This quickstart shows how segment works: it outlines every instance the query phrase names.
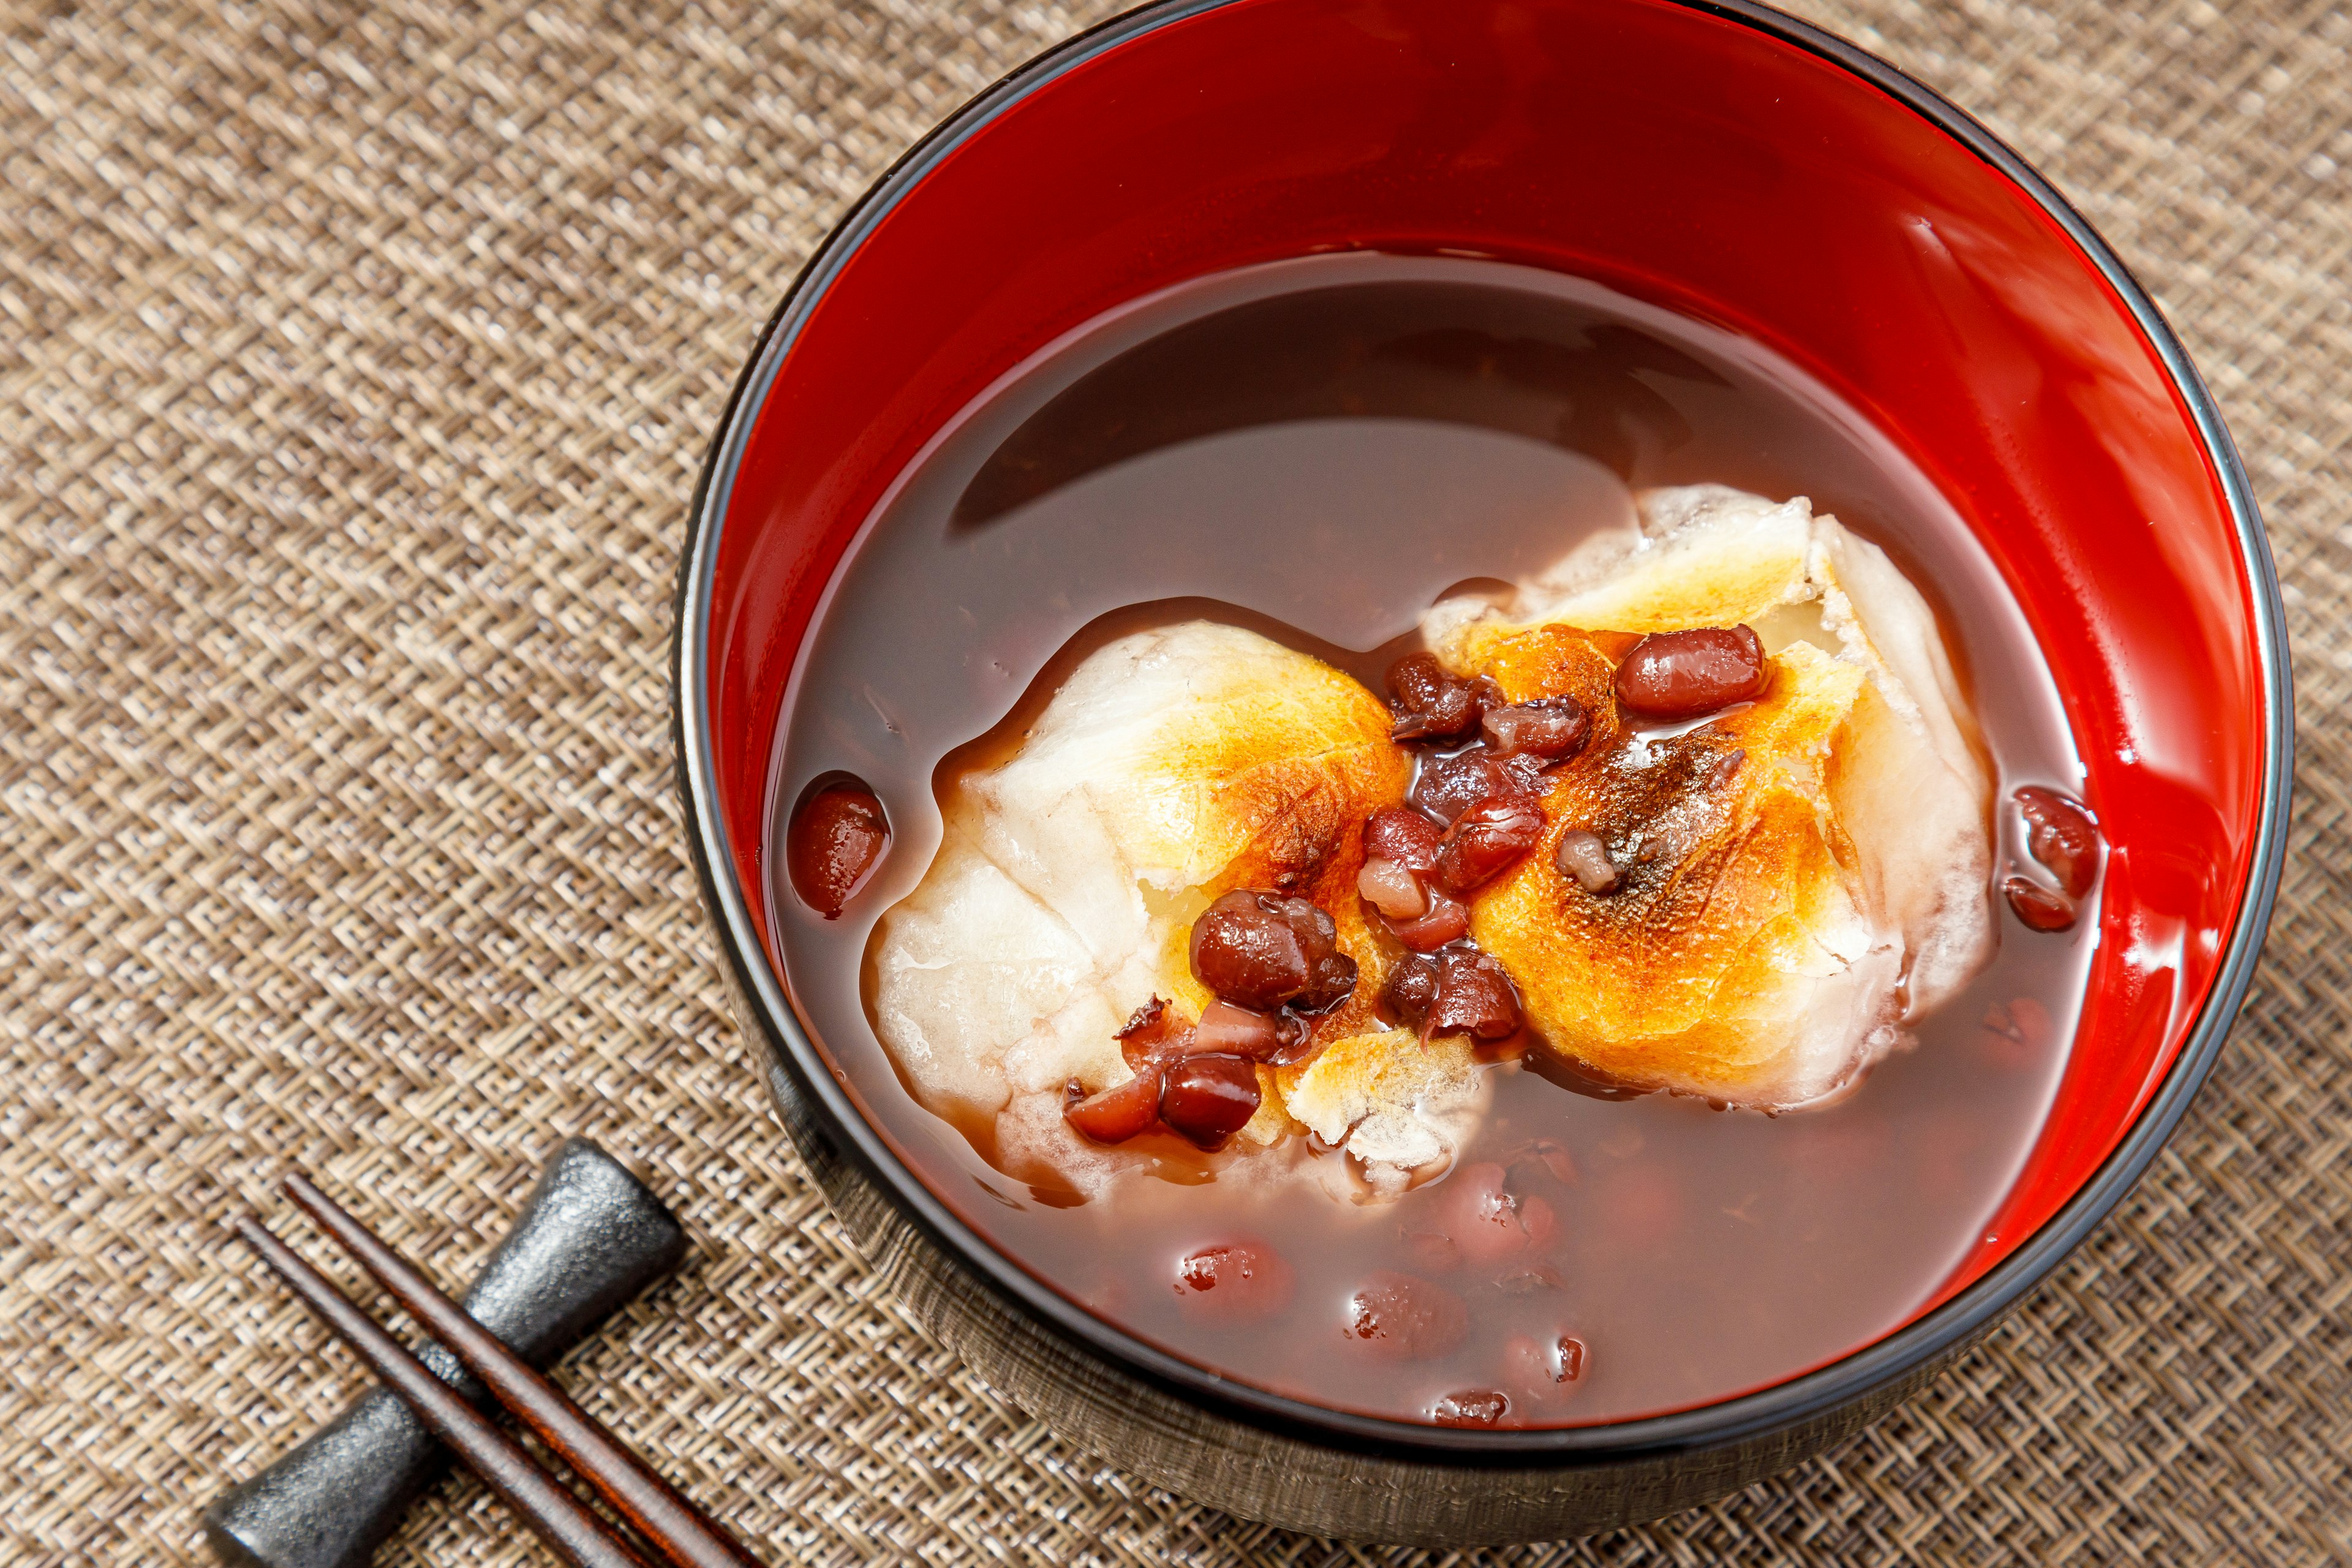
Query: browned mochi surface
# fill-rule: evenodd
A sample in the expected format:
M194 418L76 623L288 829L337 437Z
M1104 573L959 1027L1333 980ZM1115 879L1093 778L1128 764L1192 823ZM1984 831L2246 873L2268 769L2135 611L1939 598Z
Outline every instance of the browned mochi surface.
M958 781L942 803L946 837L918 889L883 916L869 951L876 1026L918 1094L940 1112L989 1128L1000 1163L1017 1175L1045 1170L1087 1192L1167 1154L1164 1138L1108 1143L1087 1138L1064 1121L1068 1098L1121 1086L1137 1073L1116 1036L1157 996L1189 1027L1215 999L1193 976L1186 948L1195 919L1227 890L1255 888L1308 900L1332 917L1339 948L1359 966L1358 984L1344 1003L1310 1017L1315 1060L1257 1068L1261 1106L1218 1158L1226 1163L1297 1141L1309 1126L1373 1167L1442 1160L1474 1120L1479 1087L1467 1045L1390 1032L1374 1018L1374 1005L1396 950L1371 931L1357 887L1366 816L1402 799L1410 769L1384 704L1345 673L1241 628L1192 621L1118 639L1080 662L1007 762Z
M1457 675L1490 678L1513 702L1570 694L1593 714L1594 732L1580 755L1546 777L1544 840L1471 902L1472 937L1507 966L1546 1047L1599 1078L1773 1109L1831 1095L1898 1041L1902 1024L1954 993L1990 952L1986 777L1966 738L1948 664L1926 603L1878 552L1806 507L1705 487L1641 496L1645 534L1632 551L1574 571L1514 615L1439 606L1431 639ZM1642 634L1751 621L1762 635L1767 675L1760 694L1690 726L1639 724L1612 696L1611 676ZM1559 863L1559 839L1575 831L1599 837L1617 875L1613 888L1591 892ZM1620 630L1585 630L1578 618L1615 620Z
M1770 678L1760 697L1676 735L1643 739L1608 704L1608 677L1633 637L1551 626L1497 644L1484 668L1514 700L1572 693L1601 718L1582 756L1549 775L1539 847L1472 900L1472 936L1509 967L1538 1031L1600 1076L1753 1100L1785 1037L1786 1014L1826 1006L1819 1027L1842 1034L1879 1022L1872 984L1900 962L1895 952L1874 954L1855 910L1845 863L1854 857L1826 801L1835 744L1863 681L1861 671L1799 644L1767 661ZM1561 834L1581 829L1600 837L1620 882L1605 896L1588 893L1559 868L1553 850ZM1793 1098L1810 1098L1793 1078Z

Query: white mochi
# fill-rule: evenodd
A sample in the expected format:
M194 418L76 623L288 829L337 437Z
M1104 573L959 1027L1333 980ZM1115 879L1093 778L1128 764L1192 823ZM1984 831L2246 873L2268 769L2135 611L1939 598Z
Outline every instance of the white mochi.
M1868 679L1836 742L1824 788L1838 828L1853 847L1858 893L1811 934L1811 997L1780 1053L1736 1099L1742 1103L1780 1108L1822 1098L1847 1085L1902 1037L1898 1028L1950 998L1985 963L1994 948L1989 779L1940 632L1927 600L1876 546L1857 538L1801 497L1778 502L1717 485L1648 490L1637 496L1638 530L1588 541L1500 605L1465 597L1439 604L1424 620L1424 634L1447 665L1466 673L1512 633L1545 624L1639 635L1747 622L1776 657L1801 643L1863 671Z

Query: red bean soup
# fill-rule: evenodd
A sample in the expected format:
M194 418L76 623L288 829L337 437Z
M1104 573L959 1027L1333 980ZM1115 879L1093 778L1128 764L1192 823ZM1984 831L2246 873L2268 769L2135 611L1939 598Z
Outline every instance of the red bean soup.
M2065 1063L2096 931L2098 845L2073 806L2084 775L2049 669L1999 574L1943 495L1865 419L1757 343L1573 278L1473 258L1353 254L1292 260L1198 280L1106 316L1031 359L961 414L903 475L836 570L793 679L774 773L769 913L805 1022L919 1175L1003 1252L1065 1295L1134 1334L1230 1378L1336 1409L1458 1426L1563 1426L1615 1421L1708 1403L1793 1376L1885 1334L1927 1306L1979 1243L2025 1162ZM1961 994L1908 1028L1909 1039L1833 1101L1770 1115L1665 1092L1632 1093L1565 1068L1522 1028L1478 1043L1487 1110L1447 1167L1401 1194L1351 1202L1310 1184L1231 1180L1235 1160L1342 1158L1304 1138L1274 1153L1203 1149L1159 1124L1125 1145L1150 1157L1150 1175L1100 1199L1001 1163L990 1123L926 1110L877 1036L870 951L878 918L918 884L941 841L941 802L966 773L1008 756L1062 680L1089 652L1139 628L1200 619L1230 623L1322 658L1386 697L1428 608L1447 593L1528 580L1598 528L1622 524L1638 489L1703 482L1800 497L1883 549L1932 602L1994 773L1994 878L2027 885L1995 903L1998 951ZM1743 646L1731 631L1620 671L1620 695L1672 708L1689 681L1746 679ZM1559 864L1593 891L1614 875L1596 839L1570 835ZM1508 744L1567 746L1566 721L1538 713L1505 723ZM1426 777L1462 742L1427 737L1414 750Z

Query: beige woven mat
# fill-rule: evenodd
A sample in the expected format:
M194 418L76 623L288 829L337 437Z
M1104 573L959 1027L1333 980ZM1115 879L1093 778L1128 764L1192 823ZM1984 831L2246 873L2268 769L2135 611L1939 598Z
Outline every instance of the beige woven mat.
M705 437L761 321L825 226L910 139L992 78L1094 16L988 0L941 12L898 0L752 5L285 0L0 0L0 1561L201 1562L194 1510L331 1413L359 1374L219 1233L299 1160L442 1270L470 1270L561 1134L586 1131L646 1171L695 1227L700 1260L570 1363L569 1384L781 1561L1321 1563L1375 1555L1230 1522L1069 1450L978 1386L880 1295L779 1143L723 1009L671 799L663 668L673 558ZM1517 1561L2352 1560L2352 1054L2346 1042L2351 749L2335 724L2352 668L2352 24L2335 0L2022 7L1858 0L1819 15L1981 112L2074 195L2163 299L2221 396L2255 477L2288 584L2304 727L2295 848L2262 980L2217 1078L2140 1192L2008 1327L1914 1405L1829 1457L1708 1510ZM476 1487L451 1483L416 1513L390 1563L543 1562Z

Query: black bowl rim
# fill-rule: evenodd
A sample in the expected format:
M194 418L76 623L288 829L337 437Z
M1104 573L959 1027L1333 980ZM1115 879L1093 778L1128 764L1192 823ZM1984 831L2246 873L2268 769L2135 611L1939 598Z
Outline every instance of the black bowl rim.
M1156 0L1070 37L994 83L920 139L866 192L805 264L761 335L731 394L696 486L680 563L674 635L673 737L688 843L729 964L803 1098L821 1111L834 1142L910 1223L1007 1302L1063 1338L1178 1398L1275 1436L1401 1460L1528 1469L1619 1463L1740 1442L1812 1421L1962 1346L1994 1324L2082 1242L2143 1174L2210 1074L2252 978L2274 901L2285 847L2294 735L2284 616L2278 578L2247 474L2210 392L2153 300L2081 215L2009 146L1945 98L1856 46L1752 0L1669 0L1679 6L1740 25L1832 63L1915 110L2015 184L2049 215L2118 293L2174 384L2221 479L2252 588L2264 701L2263 790L2253 864L2237 922L2200 1013L2164 1080L2116 1147L2072 1199L2000 1263L1948 1301L1877 1342L1780 1384L1681 1412L1591 1426L1484 1431L1445 1428L1330 1410L1237 1384L1138 1340L1065 1299L974 1233L900 1163L858 1112L801 1027L755 933L715 800L706 682L710 584L728 495L752 423L789 346L834 278L889 210L966 139L1016 102L1073 68L1171 24L1222 8L1238 0Z

